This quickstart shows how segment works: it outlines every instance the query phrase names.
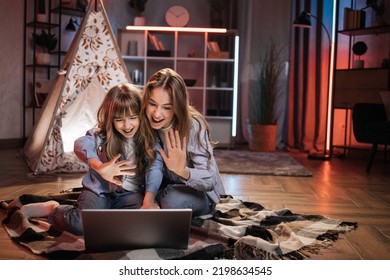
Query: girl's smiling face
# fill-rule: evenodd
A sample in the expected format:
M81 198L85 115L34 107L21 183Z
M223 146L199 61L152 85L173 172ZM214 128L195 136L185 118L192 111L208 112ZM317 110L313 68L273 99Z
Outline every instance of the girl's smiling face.
M168 92L162 88L156 88L151 91L149 100L146 106L146 115L152 128L157 130L167 128L172 124L174 113L173 109L172 100Z
M133 114L131 111L130 114L124 114L121 116L115 116L113 120L113 124L116 130L127 139L134 137L139 127L140 122L138 114Z

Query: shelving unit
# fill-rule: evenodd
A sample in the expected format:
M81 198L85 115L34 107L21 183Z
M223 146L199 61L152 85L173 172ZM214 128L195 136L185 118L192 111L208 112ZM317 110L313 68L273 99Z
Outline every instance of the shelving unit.
M213 140L218 141L219 146L233 146L233 138L236 134L237 108L237 82L238 60L238 42L239 38L235 30L231 30L211 28L182 28L151 26L129 26L128 29L118 29L118 44L122 52L125 63L132 79L137 84L134 73L142 73L142 78L138 83L140 87L144 86L150 76L161 68L169 67L175 70L186 80L195 80L195 84L187 87L189 92L191 104L205 116L210 125ZM217 42L221 52L212 53L207 49L210 41ZM156 51L151 35L163 44L164 50Z
M46 14L45 18L38 17L38 9L37 7L39 0L24 0L24 51L23 64L24 68L23 83L23 139L26 139L35 122L36 117L44 100L45 96L49 91L51 81L55 78L57 70L59 69L63 58L67 51L67 47L74 36L75 32L72 34L65 34L65 27L70 18L74 18L76 22L84 16L84 11L76 8L65 7L62 0L48 0L44 1ZM37 64L36 56L39 50L32 38L32 34L38 34L43 30L56 34L58 42L56 49L50 53L50 64ZM37 89L37 85L42 85L42 93Z
M381 103L380 92L390 90L390 73L389 69L390 41L390 25L384 25L376 26L372 25L374 15L374 11L370 8L364 9L365 13L365 20L356 28L346 28L348 27L345 21L345 9L360 10L366 7L366 1L362 0L338 0L336 3L336 28L334 66L335 64L334 77L333 99L332 114L332 150L338 148L343 150L344 155L351 149L364 149L367 147L356 142L353 135L352 128L351 115L354 104L360 102ZM366 53L359 57L354 54L352 49L355 42L364 42L368 47ZM358 68L354 65L355 60L364 60L364 68Z

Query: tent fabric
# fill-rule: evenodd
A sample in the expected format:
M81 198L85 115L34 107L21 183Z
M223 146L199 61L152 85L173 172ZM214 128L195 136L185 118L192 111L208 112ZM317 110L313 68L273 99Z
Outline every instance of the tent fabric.
M72 106L69 106L64 115L62 119L61 135L66 135L68 136L63 138L63 142L64 152L66 153L73 150L74 141L71 139L75 139L86 134L84 133L96 124L96 117L97 109L102 102L106 93L100 84L96 76L95 76L86 88L84 89L83 94L79 94L72 104ZM86 111L85 108L89 108Z
M77 158L72 151L64 151L64 139L72 144L76 138L82 135L96 124L96 112L104 95L111 88L117 84L131 81L115 39L101 0L99 0L99 5L95 5L95 1L91 1L75 37L58 73L48 97L44 104L40 115L27 141L22 150L23 155L27 163L34 174L57 172L65 172L70 173L86 171L88 167ZM84 125L80 124L85 121Z

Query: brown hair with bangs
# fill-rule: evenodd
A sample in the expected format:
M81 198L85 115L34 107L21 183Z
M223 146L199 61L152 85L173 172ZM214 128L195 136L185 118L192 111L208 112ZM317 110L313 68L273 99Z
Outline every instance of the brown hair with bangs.
M142 90L133 85L128 83L122 83L111 88L106 95L97 112L97 118L98 122L97 126L103 136L106 155L108 160L121 153L127 140L115 128L113 124L114 118L127 116L137 114L135 115L140 115L140 109ZM138 130L135 136L136 144L136 150L135 152L137 164L140 167L142 151L139 149L144 146L139 136L139 132Z

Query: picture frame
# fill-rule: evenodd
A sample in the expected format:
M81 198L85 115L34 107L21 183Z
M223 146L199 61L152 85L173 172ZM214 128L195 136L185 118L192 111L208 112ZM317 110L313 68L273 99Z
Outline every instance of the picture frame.
M37 107L42 107L46 99L49 94L51 85L51 81L49 80L41 80L39 79L35 81L35 85L34 89L35 89L34 93L35 97L35 103Z

